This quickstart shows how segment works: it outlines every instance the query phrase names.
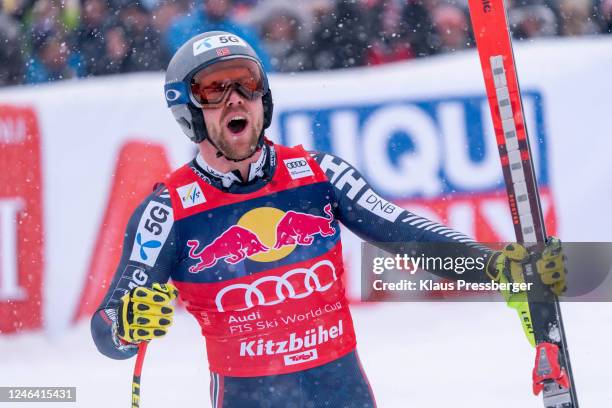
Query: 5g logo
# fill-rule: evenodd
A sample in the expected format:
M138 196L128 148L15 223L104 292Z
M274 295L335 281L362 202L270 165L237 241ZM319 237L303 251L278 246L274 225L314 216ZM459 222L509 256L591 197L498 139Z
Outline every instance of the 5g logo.
M129 259L149 266L154 266L157 259L173 225L173 215L172 208L159 202L151 201L147 206L141 217L137 232L136 232L131 255Z
M219 36L219 42L223 44L233 43L235 44L239 44L240 42L240 41L237 37L233 36L229 35L231 36Z
M146 230L157 236L162 233L163 229L161 224L165 223L168 219L170 212L166 209L159 206L155 206L151 208L149 213L149 217L145 222L144 226Z

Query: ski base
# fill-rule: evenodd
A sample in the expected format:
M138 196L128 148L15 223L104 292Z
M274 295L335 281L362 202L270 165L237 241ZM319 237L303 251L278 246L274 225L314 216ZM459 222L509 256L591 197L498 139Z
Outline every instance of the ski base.
M570 389L561 387L560 385L553 381L548 381L543 384L544 390L543 396L544 408L574 408L575 406L572 401L572 397Z

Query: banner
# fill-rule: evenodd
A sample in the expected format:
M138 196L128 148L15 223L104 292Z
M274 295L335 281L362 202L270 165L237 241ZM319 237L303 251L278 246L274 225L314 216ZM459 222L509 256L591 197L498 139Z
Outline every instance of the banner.
M43 273L43 235L44 231L42 206L43 198L41 179L41 154L39 129L35 112L29 108L18 108L0 104L0 161L1 165L0 178L0 333L10 333L18 330L37 328L41 326L43 299L42 295Z
M58 330L91 313L105 290L121 247L121 231L130 213L165 171L177 168L195 156L196 146L183 135L164 102L162 73L145 73L52 83L40 86L0 89L0 154L4 178L0 190L1 237L0 302L1 331L44 325L50 331ZM435 221L443 222L482 241L510 241L513 234L477 53L469 51L377 67L286 75L272 75L270 81L274 96L274 119L266 136L278 142L334 153L356 166L380 195ZM548 230L568 241L610 241L612 218L604 217L612 202L608 176L612 171L607 118L612 108L609 72L612 39L603 37L544 40L516 45L516 60L524 97L526 117ZM345 255L349 271L349 296L359 298L359 240L344 229ZM11 313L27 304L28 312Z

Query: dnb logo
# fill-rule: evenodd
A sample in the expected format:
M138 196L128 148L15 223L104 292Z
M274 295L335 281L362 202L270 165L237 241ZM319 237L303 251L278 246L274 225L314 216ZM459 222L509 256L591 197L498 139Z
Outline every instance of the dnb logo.
M335 154L357 167L372 186L383 197L438 222L443 222L484 242L510 241L514 239L514 232L506 198L499 156L486 97L484 95L420 100L395 100L382 103L338 106L322 110L302 109L280 112L279 125L282 142L289 145L303 144L306 148ZM541 94L534 91L523 92L524 109L538 181L541 189L544 214L549 233L554 234L554 208L549 186L546 125L544 111L545 103Z
M242 261L246 258L258 262L272 262L288 256L294 250L297 245L311 245L317 235L324 237L333 236L337 231L332 225L334 219L330 203L323 208L324 216L318 216L291 210L286 212L272 207L262 207L253 209L244 214L237 223L224 231L210 243L202 248L198 240L189 240L187 244L189 248L189 257L199 262L189 267L189 272L196 273L214 266L221 260L229 264L235 264Z

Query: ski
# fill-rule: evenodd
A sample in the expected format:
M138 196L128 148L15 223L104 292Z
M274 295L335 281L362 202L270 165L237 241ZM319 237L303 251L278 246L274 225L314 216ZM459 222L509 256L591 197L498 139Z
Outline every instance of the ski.
M481 64L496 137L517 241L529 246L545 243L546 233L538 189L524 116L518 80L514 60L510 35L503 0L468 0L471 19ZM528 293L529 307L536 346L535 366L532 372L533 391L536 396L542 391L545 408L578 408L578 403L558 298L542 285L533 265L527 268L525 279L535 289Z

